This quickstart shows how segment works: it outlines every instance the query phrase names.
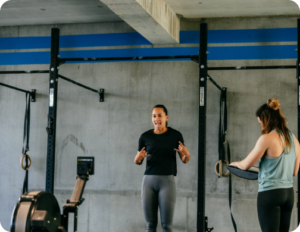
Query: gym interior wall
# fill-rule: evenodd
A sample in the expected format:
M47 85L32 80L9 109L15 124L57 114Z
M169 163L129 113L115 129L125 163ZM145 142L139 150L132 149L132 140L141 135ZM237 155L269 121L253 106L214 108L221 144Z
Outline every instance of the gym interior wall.
M178 162L177 191L177 199L174 220L174 231L196 232L197 194L198 114L199 95L198 81L198 65L190 60L167 60L163 61L121 62L83 62L63 64L59 69L59 73L83 84L97 88L105 88L105 102L100 104L97 96L93 93L59 79L57 113L56 156L54 192L61 206L70 197L75 183L76 156L95 156L95 175L89 181L84 194L85 201L79 212L78 231L96 232L101 231L115 232L122 231L139 232L144 230L145 226L140 197L141 185L145 164L138 166L132 163L138 147L138 140L141 133L152 128L151 111L153 106L160 103L167 106L169 113L169 125L182 132L185 142L191 153L191 162L184 164ZM282 104L283 113L289 121L289 127L296 135L297 121L296 97L297 87L296 70L292 69L272 70L209 71L209 73L220 86L227 87L228 125L228 133L227 138L231 146L231 160L239 160L246 156L253 147L260 133L260 128L255 115L256 109L270 98L278 98ZM264 18L241 18L207 19L209 33L208 46L208 66L296 65L296 37L297 17ZM144 40L125 23L73 24L58 25L62 39L61 55L120 54L124 52L156 52L161 55L178 50L188 54L197 54L199 47L199 22L182 20L181 44L174 46L166 46L167 51ZM11 213L21 193L24 174L19 163L22 144L24 98L22 94L1 88L0 93L0 114L1 128L0 133L1 169L0 194L0 222L5 229L9 230ZM233 232L228 205L228 178L218 178L214 171L214 166L218 158L219 90L208 81L206 148L206 214L209 219L209 225L216 231ZM29 190L45 190L47 135L46 131L49 96L49 74L23 75L0 75L0 82L26 89L36 89L36 102L31 105L31 122L30 153L32 164L29 175ZM49 70L50 46L47 41L50 37L52 25L36 26L2 27L0 31L0 40L16 37L20 39L17 43L9 43L12 48L0 50L0 71L13 70ZM247 232L260 231L256 210L257 182L240 179L233 177L233 211L239 230ZM112 43L110 38L97 41L89 47L86 38L93 42L92 34L101 35L124 38L129 35L131 39ZM291 221L291 229L296 229L296 204ZM272 40L284 31L287 36L279 41ZM68 47L68 39L76 41L75 47ZM35 37L27 40L23 37ZM128 42L136 41L134 45Z

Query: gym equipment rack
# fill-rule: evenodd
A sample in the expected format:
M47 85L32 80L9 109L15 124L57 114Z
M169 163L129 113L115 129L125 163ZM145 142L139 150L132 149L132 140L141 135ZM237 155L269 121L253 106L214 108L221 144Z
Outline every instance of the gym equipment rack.
M247 70L270 69L297 69L297 82L298 86L297 97L298 113L297 117L298 125L298 139L300 136L300 73L300 64L299 60L300 54L300 49L297 49L297 65L261 66L241 66L219 67L207 67L207 23L200 23L200 34L199 55L183 56L171 56L135 57L121 57L99 58L95 57L89 58L59 58L59 28L52 28L51 37L51 55L50 70L18 71L0 71L0 74L25 74L46 73L50 73L49 86L49 104L48 125L47 129L48 133L47 160L46 187L47 192L53 193L54 179L55 153L56 119L57 91L58 86L57 85L58 77L82 87L84 86L63 76L58 74L58 70L59 66L67 62L86 61L141 61L170 60L189 59L199 64L199 109L198 154L198 185L197 220L197 232L208 232L212 230L207 227L207 217L205 217L205 159L206 149L205 145L206 139L206 134L207 80L209 80L219 88L212 78L208 76L207 71L212 70ZM300 48L300 18L297 21L297 47ZM97 90L87 87L86 89L99 93L100 100L104 101L104 89ZM298 206L298 225L300 222L300 209ZM300 180L298 176L298 190L299 192Z

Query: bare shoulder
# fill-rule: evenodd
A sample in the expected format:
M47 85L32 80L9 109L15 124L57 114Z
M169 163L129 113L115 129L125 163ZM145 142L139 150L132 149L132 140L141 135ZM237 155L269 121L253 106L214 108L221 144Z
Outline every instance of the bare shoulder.
M274 135L266 134L264 134L260 136L257 142L256 146L266 148L272 145L272 144L274 140Z
M294 143L297 145L299 145L299 141L298 140L294 134L292 134L293 136Z
M261 147L259 148L267 149L272 146L279 140L280 140L280 137L278 135L269 133L270 134L265 134L261 135L257 141L256 146Z
M260 136L258 140L258 142L262 143L269 142L272 138L274 135L266 134L264 134Z
M299 142L298 140L294 134L292 134L293 136L294 145L295 147L296 159L299 159L299 154L300 156L299 152L300 148L299 145L300 147Z

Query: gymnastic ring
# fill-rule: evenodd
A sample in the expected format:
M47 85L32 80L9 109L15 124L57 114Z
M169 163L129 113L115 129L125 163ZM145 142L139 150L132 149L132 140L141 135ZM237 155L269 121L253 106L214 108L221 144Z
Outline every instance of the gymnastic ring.
M32 162L31 163L31 159L29 155L23 154L21 160L21 166L23 170L29 170L30 167ZM29 163L28 167L25 167L23 164L24 160L27 156L29 159Z
M218 176L222 177L226 177L229 176L230 172L228 169L227 172L225 174L221 173L220 174L220 168L218 167L221 167L221 171L222 173L222 166L223 162L227 164L228 166L229 164L230 163L226 160L222 161L223 160L219 160L215 165L215 172Z

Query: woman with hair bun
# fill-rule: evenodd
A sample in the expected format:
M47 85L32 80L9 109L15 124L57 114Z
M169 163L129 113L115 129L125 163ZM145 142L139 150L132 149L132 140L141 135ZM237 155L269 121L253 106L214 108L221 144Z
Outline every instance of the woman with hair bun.
M164 105L155 105L152 111L152 121L154 128L145 132L140 136L138 150L137 154L134 160L135 164L141 165L145 157L147 162L142 185L142 204L147 226L147 232L156 232L156 230L158 219L158 206L160 209L161 224L164 232L173 232L172 224L176 199L176 187L174 177L177 173L176 152L177 151L181 161L185 163L189 162L190 158L189 150L184 145L184 141L181 133L178 131L168 126L168 111Z
M258 182L259 184L257 202L257 208L259 221L262 232L289 232L290 222L294 202L293 177L297 175L299 169L300 151L299 142L287 127L287 120L283 115L280 108L280 103L276 98L267 100L267 104L260 106L256 112L257 119L261 127L261 135L254 148L244 160L237 162L232 162L230 165L246 170L253 166L259 160L259 167Z

